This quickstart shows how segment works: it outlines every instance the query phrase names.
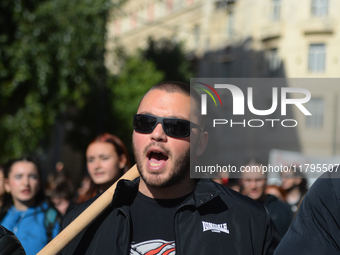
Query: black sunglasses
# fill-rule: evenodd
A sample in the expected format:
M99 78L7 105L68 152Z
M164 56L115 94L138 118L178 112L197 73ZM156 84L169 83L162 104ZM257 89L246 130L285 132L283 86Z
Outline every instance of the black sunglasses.
M157 125L158 123L162 123L163 129L166 135L177 138L181 138L190 136L191 130L193 128L198 128L202 133L203 129L200 126L187 120L179 119L178 118L160 117L151 115L141 114L135 114L133 120L133 129L138 132L143 133L151 133Z

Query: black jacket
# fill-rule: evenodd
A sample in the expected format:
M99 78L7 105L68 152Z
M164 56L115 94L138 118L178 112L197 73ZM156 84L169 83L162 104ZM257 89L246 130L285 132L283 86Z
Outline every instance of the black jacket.
M207 179L201 179L197 183L192 197L188 202L177 209L174 221L176 255L221 254L244 255L259 254L273 254L274 250L279 243L280 237L265 207L258 203L238 193L226 188ZM119 182L110 207L61 252L64 254L110 254L125 255L129 254L131 228L130 221L129 205L133 202L138 190L139 177L132 182L123 180ZM68 224L92 203L93 199L79 206L65 218L64 227ZM225 225L228 231L217 231L213 229L203 231L203 222Z
M298 212L289 229L275 252L275 255L327 255L340 254L340 170L339 173L325 173L319 178L315 182L306 194L302 202Z
M291 209L290 210L290 206L284 203L279 200L275 196L267 194L262 204L266 207L273 221L281 236L282 238L287 231L292 221L294 215Z
M14 234L10 231L5 228L1 225L0 226L0 255L24 255L26 254L20 242Z

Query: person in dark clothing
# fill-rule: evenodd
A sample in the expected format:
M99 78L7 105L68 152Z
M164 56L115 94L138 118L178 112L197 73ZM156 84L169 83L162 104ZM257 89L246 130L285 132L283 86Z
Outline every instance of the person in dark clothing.
M293 169L291 169L287 172L282 171L281 176L282 182L281 186L286 192L285 200L288 205L290 206L292 211L296 214L303 199L308 189L307 180L304 174L300 168L296 168L298 169L297 171L293 171Z
M0 255L24 255L26 254L20 242L14 234L10 231L1 225L0 226Z
M138 169L141 177L131 181L121 180L118 184L110 207L105 210L94 222L83 231L63 250L61 254L183 254L188 255L195 254L221 254L226 252L237 255L252 254L257 255L272 254L280 239L279 234L264 206L242 195L208 179L195 180L190 178L190 156L198 156L202 154L208 141L208 134L203 131L204 123L203 117L199 113L200 105L200 97L191 94L189 85L178 82L163 82L152 87L141 100L136 114L133 121L133 147ZM92 198L65 216L64 227L88 207L96 198ZM194 117L190 118L190 108L195 112Z
M337 170L333 168L332 172L327 172L317 179L305 195L298 212L289 229L274 253L276 255L321 255L340 254L340 172L334 172Z
M266 195L262 203L267 209L271 217L281 236L281 238L285 234L289 227L292 221L294 215L289 206L282 202L276 197L272 195Z
M247 196L257 201L264 205L267 209L273 221L281 236L285 234L289 227L293 218L293 213L288 205L282 202L272 195L266 194L265 193L267 178L266 174L262 172L262 165L254 161L252 161L246 165L246 166L249 171L242 173L241 183L242 187L242 193Z
M76 204L74 201L75 194L75 190L72 184L68 182L64 181L61 181L61 182L57 184L55 188L50 192L50 199L56 209L58 210L62 217L63 217L68 213L73 210L76 206Z

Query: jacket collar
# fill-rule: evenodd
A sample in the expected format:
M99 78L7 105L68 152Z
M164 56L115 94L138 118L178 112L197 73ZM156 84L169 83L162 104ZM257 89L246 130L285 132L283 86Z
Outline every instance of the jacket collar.
M210 179L202 178L204 179L199 179L195 187L193 194L193 203L195 207L199 207L204 204L210 201L216 197L220 195L221 191L220 190L216 188L216 184L212 181Z
M199 179L196 184L195 188L193 192L193 197L189 200L187 204L192 205L199 207L220 195L221 191L217 188L215 183L209 179ZM140 180L140 176L132 181L124 180L119 181L112 199L111 206L120 207L124 205L130 205L133 201L138 191L139 182Z

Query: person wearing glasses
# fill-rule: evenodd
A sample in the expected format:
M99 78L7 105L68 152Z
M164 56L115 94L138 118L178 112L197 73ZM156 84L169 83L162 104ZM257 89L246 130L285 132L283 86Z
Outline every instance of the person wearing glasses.
M273 221L281 236L281 238L285 234L289 227L292 221L293 217L293 213L288 205L282 202L276 197L272 195L265 193L267 182L267 175L262 172L262 164L261 164L254 160L251 160L246 166L245 168L247 171L242 172L240 182L242 189L243 194L264 205L267 209L272 218Z
M273 224L269 215L264 207L240 194L208 179L190 179L190 160L203 153L208 141L208 133L204 131L204 120L200 114L200 95L190 93L190 85L178 82L162 82L152 87L143 97L133 120L133 149L140 177L132 181L121 180L118 184L110 207L103 212L92 224L83 231L63 250L62 254L157 254L169 255L180 254L186 255L195 254L272 254L280 239L279 234ZM77 208L65 218L64 227L82 212L94 199L86 202ZM194 116L190 116L190 110L194 112Z

